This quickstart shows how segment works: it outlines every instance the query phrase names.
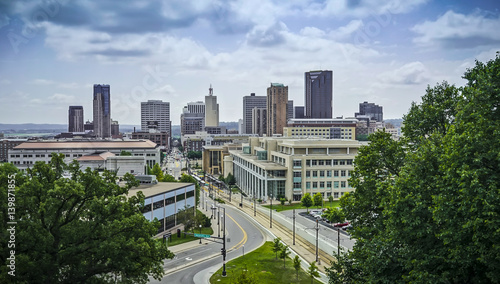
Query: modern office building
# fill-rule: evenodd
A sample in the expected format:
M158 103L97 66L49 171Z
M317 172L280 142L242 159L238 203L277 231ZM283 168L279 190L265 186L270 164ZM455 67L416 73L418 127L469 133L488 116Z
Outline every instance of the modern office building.
M294 118L294 109L293 100L288 100L287 105L287 121Z
M8 155L10 149L11 150L15 147L27 141L27 139L8 139L4 138L2 134L0 138L0 162L6 162L10 159Z
M112 120L111 121L111 134L113 138L120 138L123 136L120 136L119 123L118 121Z
M110 86L106 85L94 84L93 101L93 115L94 135L98 138L107 138L112 136L111 131L111 113L110 90Z
M68 132L84 132L84 115L83 106L71 106L69 107L68 116Z
M257 108L257 107L252 110L252 132L250 133L256 134L261 137L267 134L267 109L265 108Z
M362 116L366 116L371 120L375 120L379 122L383 122L383 107L375 104L373 103L369 103L366 101L364 102L359 104L359 112L355 113L356 118L357 117Z
M203 147L206 146L224 145L226 143L243 143L247 142L249 137L257 137L257 134L211 134L201 131L194 134L185 135L181 141L185 151L202 151Z
M288 112L287 108L288 104L288 87L280 83L271 83L271 86L267 90L267 135L270 136L277 134L283 134L283 127L285 127L287 123Z
M196 102L191 102L186 105L183 109L180 120L181 122L181 136L190 134L194 134L198 131L203 131L205 124L205 103L200 101Z
M305 72L305 118L324 118L328 119L333 117L333 72L328 70L315 71Z
M255 134L252 129L252 113L254 108L265 109L267 106L267 96L256 96L255 93L251 93L250 96L243 96L243 125L242 134Z
M153 167L155 163L160 163L160 147L155 143L148 140L127 140L123 141L103 140L84 140L80 141L76 140L68 141L44 140L42 141L31 141L20 144L9 151L9 157L8 162L12 163L20 169L25 169L34 165L38 161L49 163L53 153L61 153L65 155L64 161L69 164L72 161L84 156L94 155L106 152L119 156L122 151L130 152L133 156L140 157L144 157L146 166Z
M136 196L141 191L145 197L144 207L142 210L143 216L150 221L154 220L155 218L160 221L160 226L158 229L158 235L163 235L166 233L175 234L178 228L179 229L184 232L184 224L180 223L177 217L178 212L186 208L190 208L194 209L196 205L195 195L195 185L191 183L163 182L150 185L142 185L137 188L130 189L128 193L128 197ZM196 210L192 210L194 216Z
M305 111L305 107L303 106L295 106L294 109L294 117L292 118L297 119L301 119L306 117L304 115Z
M133 132L132 135L132 139L137 139L141 140L142 139L147 139L157 144L160 148L161 149L170 149L170 138L167 132L144 132L140 131L142 132Z
M283 197L289 200L299 201L305 193L315 194L320 192L325 200L332 196L337 199L347 192L354 191L348 180L354 168L353 161L362 143L354 140L334 140L313 138L305 139L277 137L260 137L258 138L250 138L248 145L243 145L242 150L229 150L233 165L233 174L240 189L251 197L267 200L271 197L278 200Z
M328 139L339 139L356 140L356 128L358 124L358 120L353 118L351 119L344 119L339 118L335 119L292 119L288 121L288 126L284 128L283 137L316 137Z
M213 96L213 90L212 86L210 86L209 91L209 95L205 97L205 126L211 126L215 127L219 126L219 106L217 102L217 96Z
M164 102L161 100L149 100L146 102L141 102L141 132L148 132L150 128L154 128L160 132L166 132L169 137L171 137L171 130L170 107L170 102Z

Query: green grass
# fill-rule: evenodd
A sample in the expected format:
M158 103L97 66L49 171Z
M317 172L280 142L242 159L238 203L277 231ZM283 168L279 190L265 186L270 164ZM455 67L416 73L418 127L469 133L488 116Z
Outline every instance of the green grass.
M199 238L192 236L183 234L185 233L181 231L181 236L182 237L178 238L176 233L172 234L172 240L168 242L168 247L188 242L195 240L199 240ZM210 227L203 227L201 231L202 234L208 234L212 235L214 230ZM194 233L201 233L200 232L199 227L198 229L194 229ZM189 233L193 233L191 230L187 232Z
M278 212L287 210L300 209L306 209L306 207L302 206L301 203L293 203L290 205L288 205L288 202L285 202L285 206L284 204L283 207L279 201L273 201L273 202L272 208ZM336 200L331 203L327 201L323 203L324 207L336 207L340 206L340 201ZM320 208L322 207L312 206L308 209L311 210ZM270 206L271 205L267 204L262 206L269 209L271 207Z
M254 251L243 256L228 262L226 266L227 277L222 277L222 268L215 272L210 279L210 283L238 283L237 278L246 270L246 275L253 279L253 282L246 282L244 283L267 284L277 284L282 283L286 284L293 283L302 283L307 284L311 283L311 279L302 268L299 272L299 279L296 278L296 272L293 266L293 260L289 258L286 259L285 269L283 266L283 259L275 259L275 253L272 252L272 242L266 242L263 246ZM316 280L315 279L313 283L322 283Z

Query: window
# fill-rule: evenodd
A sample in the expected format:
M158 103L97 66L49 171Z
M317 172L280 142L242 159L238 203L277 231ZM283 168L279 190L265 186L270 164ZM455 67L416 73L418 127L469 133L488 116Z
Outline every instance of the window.
M306 166L310 166L311 162L311 160L306 160Z
M318 165L321 165L319 166L324 165L324 160L318 160Z
M312 160L312 166L316 166L317 164L317 160Z
M294 171L293 173L293 177L301 177L301 172L299 171Z
M337 170L332 171L334 172L334 177L338 177L339 175L339 171Z
M331 170L327 170L326 173L327 177L332 177L332 171Z
M301 187L301 183L299 182L294 182L293 185L294 190L296 188L300 189Z
M334 192L334 198L339 198L339 192Z
M350 177L351 177L351 171L347 171L347 176Z
M317 187L318 182L317 184L317 182L313 182L313 188L316 189Z
M338 165L339 164L339 160L335 160L334 158L333 163L333 165Z
M326 187L327 189L331 189L332 187L332 182L331 181L327 181L326 183Z
M347 161L346 159L346 164L348 165L352 165L353 164L353 160L352 159L348 159Z
M306 178L309 178L310 176L310 171L306 171Z
M325 171L319 171L319 175L320 177L324 177L325 175Z
M293 160L293 167L301 167L302 161L300 160Z
M311 185L311 182L306 182L306 189L310 189Z
M334 188L339 188L339 182L338 181L334 181Z
M341 170L341 177L345 177L346 175L346 170Z
M313 176L315 179L318 175L318 172L316 171L312 171Z
M331 162L333 161L329 160L325 160L325 165L330 166L331 166L332 163Z
M345 165L346 161L347 160L339 160L339 165Z
M320 182L320 187L322 190L325 186L325 182Z
M346 181L341 181L341 188L346 188Z

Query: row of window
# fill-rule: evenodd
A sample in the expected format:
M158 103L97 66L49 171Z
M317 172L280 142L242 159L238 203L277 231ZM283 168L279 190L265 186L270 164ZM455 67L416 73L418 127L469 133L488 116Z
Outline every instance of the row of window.
M194 191L189 191L189 192L170 197L169 198L152 203L152 207L150 204L144 206L142 210L142 213L146 213L156 209L159 208L163 208L161 207L167 206L176 202L176 201L179 202L183 200L194 196Z
M306 189L311 189L311 184L313 189L331 189L332 187L332 181L328 181L324 182L322 181L320 182L306 182ZM347 181L333 181L333 188L352 188L348 183ZM294 183L294 188L300 188L301 184L299 183Z
M333 173L333 177L350 177L351 175L351 171L347 170L329 170L309 171L310 170L306 171L306 178L308 178L312 176L314 178L321 177L319 178L328 177L332 177L332 173ZM293 176L296 177L301 177L301 172L299 171L294 171Z
M307 159L306 162L306 166L328 166L347 165L353 165L353 159ZM298 168L302 167L302 160L293 160L293 166L294 168ZM279 159L275 159L275 162L282 162L283 165L285 160L278 157L274 157Z
M47 158L45 157L51 158L52 156L52 154L34 154L36 155L30 154L23 154L22 157L25 158L30 158L34 157L39 158ZM66 159L67 158L72 158L70 157L76 158L81 157L84 155L82 154L65 154ZM19 158L22 156L19 154L11 154L10 157L13 158ZM146 156L156 156L155 152L150 154L146 154ZM139 154L135 153L134 156L144 156L144 154Z
M333 196L334 198L338 198L344 195L346 193L344 192L333 192ZM328 197L332 196L332 192L319 192L323 197L324 198L330 198ZM312 196L313 196L318 193L315 192L312 192ZM326 193L326 197L325 195Z

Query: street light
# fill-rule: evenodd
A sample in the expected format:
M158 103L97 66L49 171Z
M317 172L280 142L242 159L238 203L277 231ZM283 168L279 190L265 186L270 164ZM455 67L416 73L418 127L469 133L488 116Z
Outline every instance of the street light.
M199 225L200 231L200 235L201 235L202 224L201 226L201 224ZM202 244L201 238L200 236L200 241L199 244Z
M270 198L270 228L272 228L272 200L273 196L271 193Z
M242 245L243 256L244 258L245 253L244 249L244 245Z
M225 218L224 219L223 228L223 266L222 277L226 277L226 267L225 263L226 257L226 244L225 227ZM224 216L225 216L225 209L223 206L224 212Z

